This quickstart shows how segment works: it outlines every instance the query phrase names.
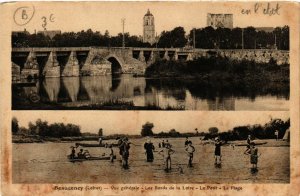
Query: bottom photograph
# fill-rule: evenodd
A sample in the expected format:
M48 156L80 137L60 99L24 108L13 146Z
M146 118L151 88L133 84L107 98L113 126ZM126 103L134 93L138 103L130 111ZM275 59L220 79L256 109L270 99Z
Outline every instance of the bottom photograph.
M38 112L22 111L15 111L12 115L12 182L17 184L44 183L72 183L127 184L160 183L169 184L173 183L192 184L208 183L212 184L229 183L290 183L290 121L289 112L105 112L101 111L87 112L83 111L75 112L66 112L42 111Z

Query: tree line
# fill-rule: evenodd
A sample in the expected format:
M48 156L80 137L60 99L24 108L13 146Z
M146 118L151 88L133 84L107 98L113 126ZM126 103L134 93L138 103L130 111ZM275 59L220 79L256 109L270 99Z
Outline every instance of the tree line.
M282 50L289 50L289 27L287 26L274 28L273 32L267 32L262 30L258 30L254 27L240 28L237 27L232 29L226 28L219 28L215 29L209 26L209 27L193 29L187 34L183 27L176 27L170 31L164 31L156 38L156 42L151 45L148 43L143 43L141 36L131 35L128 32L124 34L126 47L140 47L179 48L187 47L192 48L194 44L194 37L195 39L195 48L212 49L272 49L276 48ZM103 34L98 31L95 32L90 29L78 32L66 32L55 35L52 39L42 33L34 34L29 34L28 32L12 34L12 47L88 47L92 46L105 47L121 47L122 45L123 34L121 33L115 36L111 36L107 30Z
M46 137L53 137L57 138L66 137L77 136L81 136L81 130L80 126L74 124L68 123L69 124L60 123L56 123L50 124L46 121L44 121L40 119L38 119L34 122L30 122L29 121L28 128L23 127L19 127L18 121L16 117L12 117L12 133L14 134L35 135Z
M204 140L212 139L219 136L221 140L227 141L242 140L246 140L249 134L252 138L261 139L272 139L276 138L275 131L278 130L279 134L279 138L283 138L287 130L290 126L290 119L284 121L280 119L272 119L263 125L257 124L253 125L241 126L237 126L230 130L223 132L219 132L219 129L216 127L212 127L205 131L199 132L197 128L192 132L186 133L181 133L173 129L166 131L162 131L158 133L153 133L152 128L153 130L154 124L147 121L142 127L141 136L146 137L144 136L165 137L191 137L202 136Z

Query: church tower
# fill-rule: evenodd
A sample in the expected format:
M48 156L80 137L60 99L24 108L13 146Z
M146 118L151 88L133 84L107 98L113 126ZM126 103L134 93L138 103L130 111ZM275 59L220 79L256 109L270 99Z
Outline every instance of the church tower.
M155 33L154 16L150 13L149 8L147 12L144 16L143 21L143 41L144 43L148 43L152 44L155 43Z

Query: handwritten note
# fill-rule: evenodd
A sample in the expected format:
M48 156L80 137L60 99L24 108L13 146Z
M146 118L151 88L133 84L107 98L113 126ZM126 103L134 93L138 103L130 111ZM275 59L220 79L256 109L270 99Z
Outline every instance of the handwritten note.
M21 7L20 7L15 10L13 18L16 25L23 26L27 24L34 18L35 12L35 7L33 6L23 6ZM52 13L48 15L43 15L41 18L41 25L44 30L47 30L47 26L49 22L53 23L55 18L53 13Z
M280 7L279 3L274 4L268 3L255 3L253 7L244 9L241 10L241 13L245 15L258 14L262 14L271 16L276 15L280 15Z
M35 7L33 6L22 6L24 7L20 7L15 10L13 18L15 23L20 26L21 26L25 25L29 23L33 17L35 13Z

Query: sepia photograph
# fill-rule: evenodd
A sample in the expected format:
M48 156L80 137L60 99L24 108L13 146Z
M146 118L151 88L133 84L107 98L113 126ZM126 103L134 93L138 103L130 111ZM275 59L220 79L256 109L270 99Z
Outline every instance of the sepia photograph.
M17 26L11 34L12 94L12 110L193 110L210 111L214 110L241 111L289 111L289 73L290 69L289 54L289 27L286 20L277 20L280 16L274 16L272 22L257 20L250 22L239 19L239 16L220 7L220 11L209 12L199 3L167 3L157 2L152 4L139 2L122 3L106 2L102 4L96 4L91 10L90 16L86 16L84 21L75 24L71 22L62 23L61 14L66 14L74 20L81 21L77 11L65 10L42 18L38 23L29 22L26 27ZM34 14L35 6L16 12L16 16ZM111 9L111 12L96 12L97 8L102 9ZM274 3L274 9L279 5ZM80 9L75 5L74 10ZM106 18L107 22L100 20Z
M115 184L160 183L168 184L175 183L187 184L232 183L290 183L290 120L288 112L256 112L247 114L248 118L241 118L242 112L197 114L189 113L183 116L179 113L169 112L162 117L154 112L146 116L141 114L138 118L133 112L121 118L116 118L113 114L81 113L74 116L65 116L61 114L50 115L46 112L28 115L28 112L13 113L12 124L12 183L111 183ZM136 119L134 123L126 124L132 118Z
M232 196L249 195L299 195L300 171L300 101L300 44L300 4L293 2L260 1L255 2L203 1L109 1L32 2L0 3L0 63L2 68L0 76L1 94L0 100L1 176L0 195L124 195L228 195Z

